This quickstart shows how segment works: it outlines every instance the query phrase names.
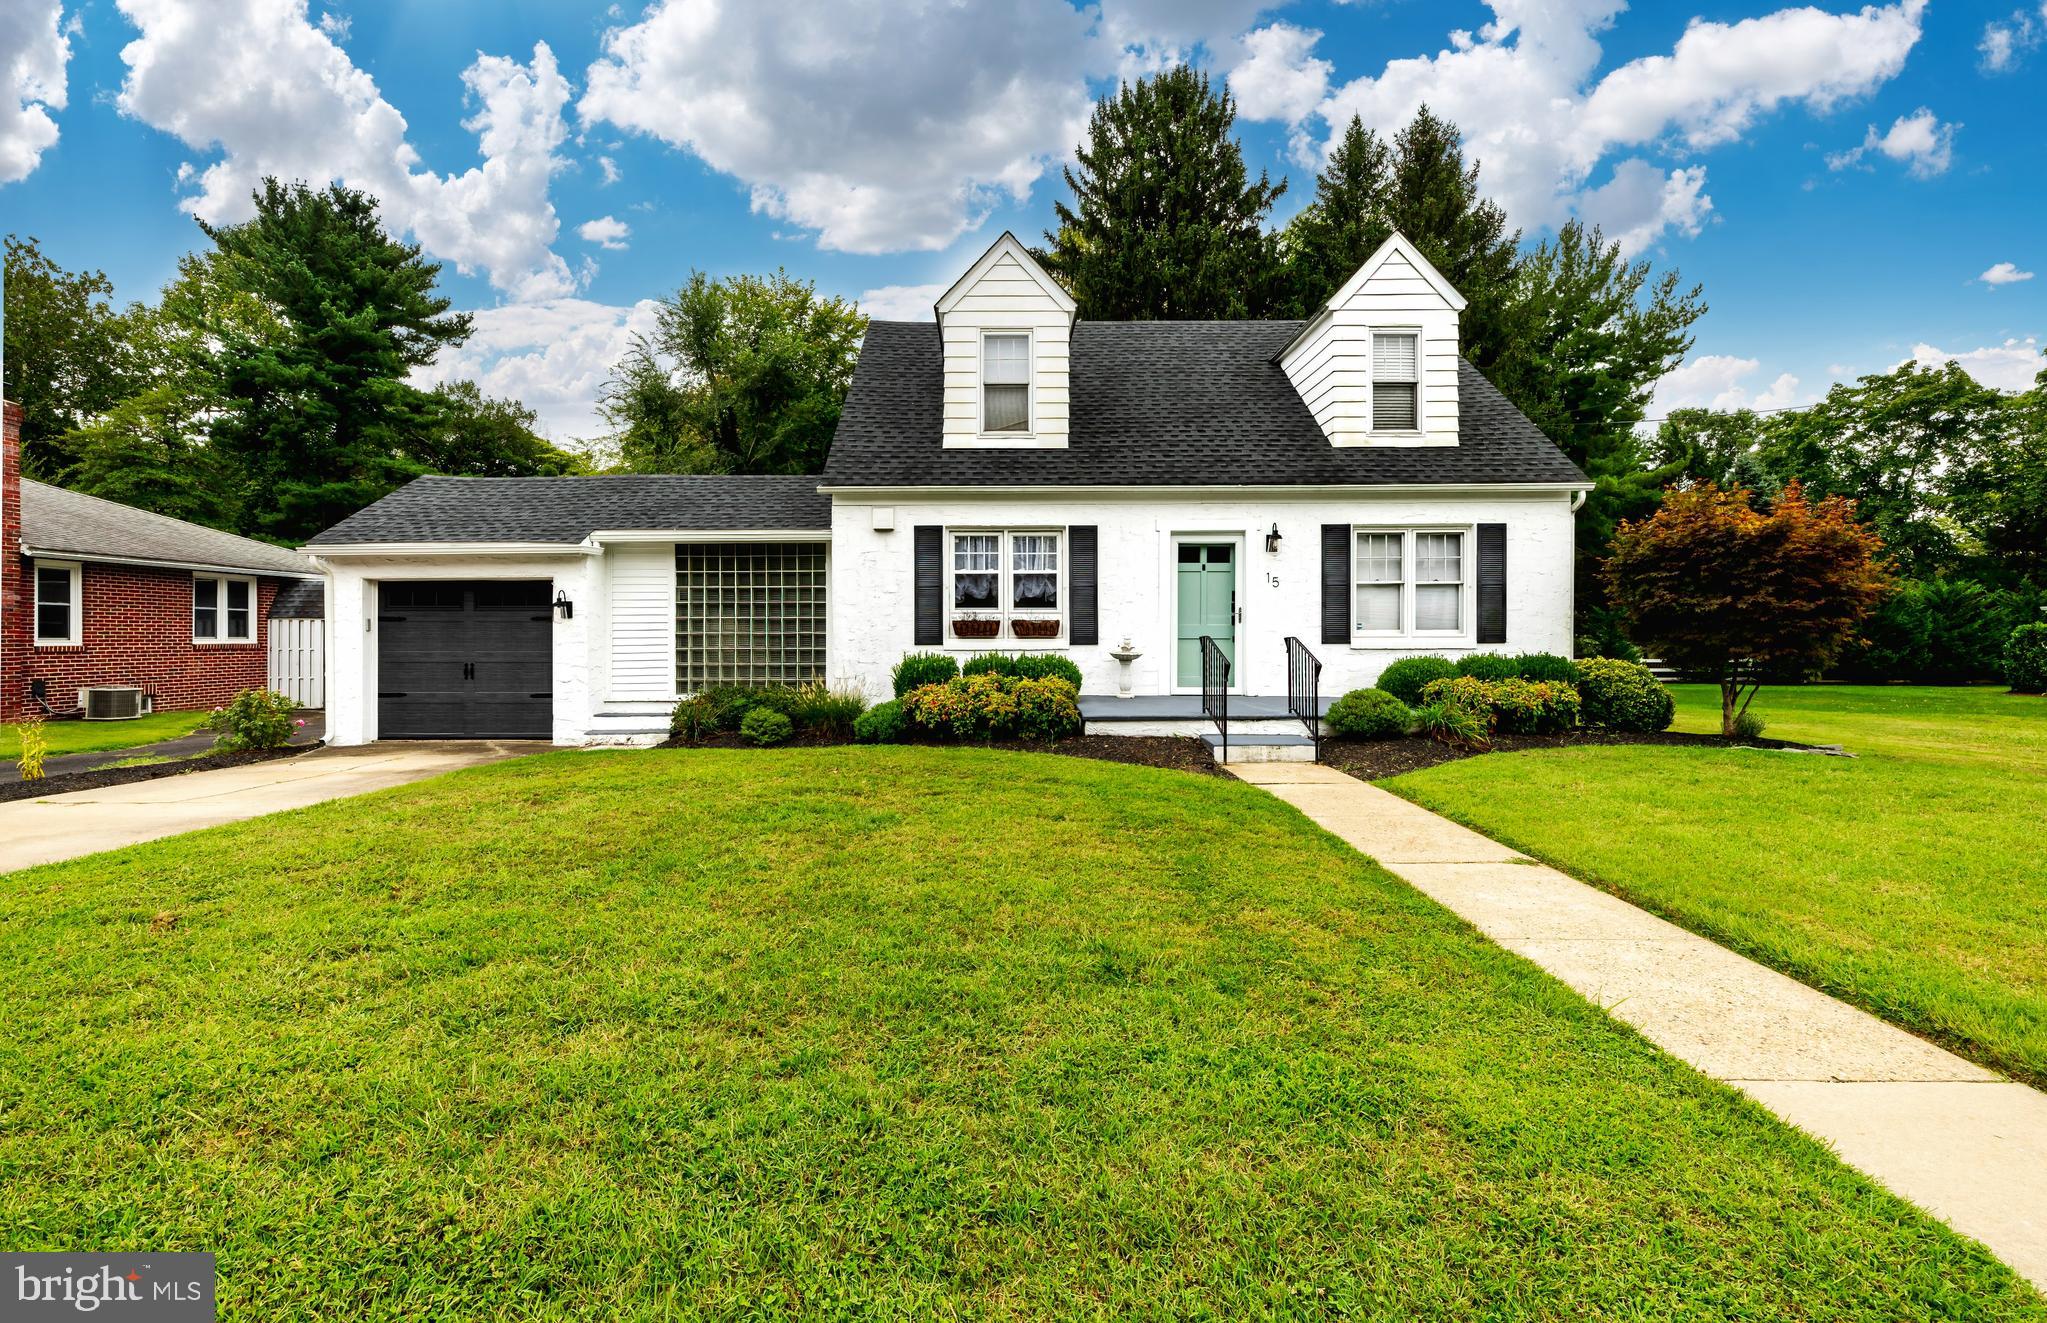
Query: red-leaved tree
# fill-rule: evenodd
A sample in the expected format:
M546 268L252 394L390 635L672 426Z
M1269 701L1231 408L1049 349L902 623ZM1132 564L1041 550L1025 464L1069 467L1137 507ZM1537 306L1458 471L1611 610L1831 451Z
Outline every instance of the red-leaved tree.
M1668 493L1656 515L1619 526L1602 570L1614 600L1630 621L1632 638L1682 669L1713 675L1721 686L1723 734L1732 738L1764 672L1820 669L1833 660L1889 589L1890 577L1880 558L1881 540L1855 518L1854 501L1835 496L1810 504L1794 482L1767 512L1752 508L1747 491L1705 485Z

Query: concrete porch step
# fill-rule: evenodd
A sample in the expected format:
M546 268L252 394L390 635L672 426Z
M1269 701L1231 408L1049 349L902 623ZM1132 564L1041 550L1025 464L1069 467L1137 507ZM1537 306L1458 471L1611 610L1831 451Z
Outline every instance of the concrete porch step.
M1242 733L1233 728L1225 743L1224 737L1210 731L1200 736L1201 740L1219 760L1235 763L1272 762L1313 762L1315 757L1315 741L1303 734Z

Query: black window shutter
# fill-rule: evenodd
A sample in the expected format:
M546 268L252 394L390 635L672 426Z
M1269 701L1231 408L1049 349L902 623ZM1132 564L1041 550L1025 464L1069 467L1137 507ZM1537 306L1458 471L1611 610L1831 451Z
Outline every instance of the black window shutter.
M1096 645L1099 640L1097 579L1098 575L1098 526L1072 526L1067 529L1071 570L1071 618L1069 636L1072 645Z
M940 526L916 526L914 530L914 580L915 596L914 619L914 643L920 646L939 645L943 643L943 618L942 530Z
M1476 642L1480 644L1498 644L1507 642L1506 537L1506 525L1494 523L1477 525L1477 621Z
M1322 528L1322 624L1321 641L1326 644L1346 644L1351 641L1350 524L1324 524Z

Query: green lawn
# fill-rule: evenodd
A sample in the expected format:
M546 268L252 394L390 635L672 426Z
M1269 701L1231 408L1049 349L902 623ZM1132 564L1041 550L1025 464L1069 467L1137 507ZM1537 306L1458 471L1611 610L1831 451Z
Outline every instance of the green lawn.
M2010 695L2001 690L1817 686L1767 690L1754 701L1774 736L1844 745L1861 756L1850 760L1762 752L1637 746L1519 753L1466 760L1389 780L1390 788L1897 1022L2034 1083L2047 1082L2047 851L2041 848L2047 801L2047 699ZM1717 693L1703 686L1681 686L1678 729L1717 730Z
M0 879L7 1031L0 1035L0 1242L13 1248L204 1249L219 1253L225 1317L270 1319L722 1316L1299 1317L2043 1318L2047 1308L2007 1270L1733 1093L1694 1074L1255 789L1223 780L1051 756L955 749L552 754Z
M176 738L193 733L210 713L204 711L155 712L131 721L95 721L71 720L46 722L43 728L47 738L49 755L118 750ZM11 762L19 758L20 751L18 728L10 724L0 725L0 760Z

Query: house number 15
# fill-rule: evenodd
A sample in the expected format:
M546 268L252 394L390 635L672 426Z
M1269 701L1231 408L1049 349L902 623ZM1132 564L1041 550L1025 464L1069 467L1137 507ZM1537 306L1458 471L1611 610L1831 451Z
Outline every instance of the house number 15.
M1266 576L1267 581L1270 586L1277 587L1280 581L1274 573L1268 572Z

